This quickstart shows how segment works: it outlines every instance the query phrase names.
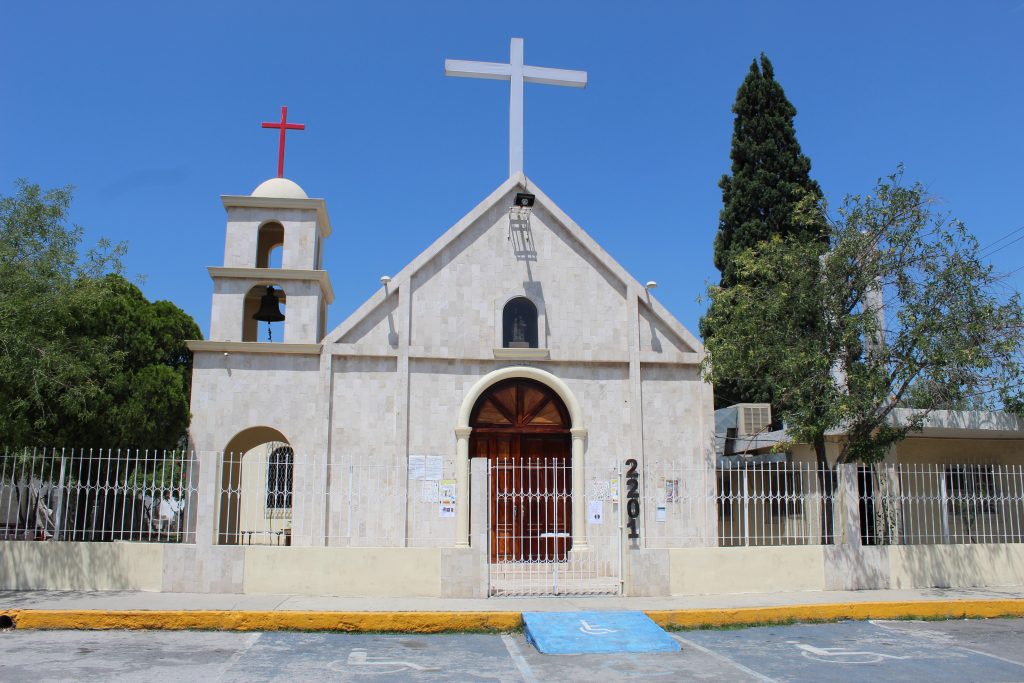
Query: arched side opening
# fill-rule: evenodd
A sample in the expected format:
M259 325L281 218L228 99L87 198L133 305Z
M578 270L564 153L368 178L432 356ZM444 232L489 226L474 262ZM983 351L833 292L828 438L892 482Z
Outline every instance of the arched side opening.
M469 456L489 459L490 493L489 507L491 562L563 562L572 546L572 499L573 489L570 415L565 403L550 387L528 378L510 378L494 384L476 402L470 416L471 435L469 445Z
M536 305L529 299L525 297L515 297L506 303L503 309L502 344L503 348L538 348L538 311Z
M283 250L284 238L284 228L282 224L277 222L268 222L259 227L257 240L256 268L280 268Z
M291 532L294 453L286 438L278 430L267 427L254 427L242 431L229 442L223 454L220 484L217 544L290 545Z
M271 341L280 342L284 341L284 331L287 296L284 289L274 283L262 283L251 288L247 293L244 298L242 341L250 342L263 341ZM266 310L269 305L269 310L277 310L281 315L281 320L271 322L259 321L254 317L257 313ZM276 307L271 300L264 301L267 295L272 292L277 301Z

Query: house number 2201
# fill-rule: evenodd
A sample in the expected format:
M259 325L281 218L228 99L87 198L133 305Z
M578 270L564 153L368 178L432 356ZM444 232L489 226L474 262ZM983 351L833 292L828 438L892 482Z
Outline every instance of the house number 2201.
M640 535L638 528L638 519L640 515L640 498L638 488L639 486L637 468L638 464L636 459L629 458L625 463L627 467L626 478L627 493L626 497L627 501L626 505L628 536L629 539L639 539Z

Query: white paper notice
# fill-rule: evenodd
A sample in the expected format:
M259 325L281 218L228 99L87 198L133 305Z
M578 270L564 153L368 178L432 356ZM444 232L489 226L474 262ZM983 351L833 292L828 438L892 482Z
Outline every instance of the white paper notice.
M656 522L666 522L666 506L662 505L658 505L656 508Z
M408 474L410 480L420 480L424 478L425 462L426 455L409 455Z
M435 480L423 480L421 483L421 502L430 503L434 503L439 502L439 483Z
M597 500L591 500L588 504L588 519L590 524L603 524L603 501Z
M439 517L445 518L455 516L455 505L457 489L455 480L449 479L440 481L439 496Z
M595 478L591 480L591 494L590 499L596 501L604 501L609 499L610 495L610 484L609 480L599 479Z
M429 455L425 457L423 479L434 480L440 480L443 475L443 458L439 455Z

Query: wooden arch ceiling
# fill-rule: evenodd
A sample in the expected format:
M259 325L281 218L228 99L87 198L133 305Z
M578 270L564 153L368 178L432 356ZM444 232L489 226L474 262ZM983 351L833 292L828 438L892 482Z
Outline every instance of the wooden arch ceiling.
M560 397L551 389L545 385L530 379L514 378L497 383L477 400L470 417L470 425L475 432L567 433L571 427L571 421L566 408Z

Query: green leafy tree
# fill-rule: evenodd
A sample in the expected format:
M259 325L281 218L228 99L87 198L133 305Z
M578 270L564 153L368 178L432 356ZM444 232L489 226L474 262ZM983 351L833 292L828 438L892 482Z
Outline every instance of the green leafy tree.
M198 339L201 335L196 323L178 307L167 301L149 302L138 288L117 274L109 274L94 284L99 300L86 315L76 315L68 331L72 336L104 340L121 362L103 369L101 388L89 413L66 428L64 442L102 445L108 448L174 448L185 434L189 423L189 404L192 357L185 344L186 339Z
M739 267L737 257L761 242L776 236L810 242L823 242L824 228L820 222L794 221L794 209L805 196L821 197L820 187L810 177L811 161L801 152L793 122L796 111L775 79L772 65L763 53L759 62L755 60L738 91L732 110L735 114L731 153L731 175L724 175L719 183L722 190L723 204L714 245L714 264L721 274L719 287L728 288L749 280L754 274ZM771 386L757 379L724 380L716 386L717 403L727 405L737 402L772 400ZM701 334L705 338L714 335L713 321L722 314L713 310L701 320ZM722 305L713 300L712 306Z
M15 197L0 197L0 430L7 445L53 443L67 417L87 413L94 399L102 392L100 377L119 361L106 339L69 336L66 332L76 315L87 315L95 307L96 273L118 271L124 246L113 247L103 242L82 260L77 252L83 235L80 227L66 225L66 214L71 201L70 187L43 191L37 186L19 180Z
M8 446L41 445L116 448L174 448L187 430L191 357L183 341L201 337L198 328L190 317L168 301L148 302L137 287L119 275L125 246L101 242L81 257L82 228L66 224L72 196L70 187L43 191L38 186L19 180L15 196L0 198L0 433Z
M843 433L837 462L875 462L911 431L920 429L930 411L948 407L995 408L1021 406L1020 355L1024 322L1018 295L1000 296L1000 278L980 258L978 244L961 223L934 211L932 200L920 184L904 186L901 167L893 176L880 180L870 196L848 196L835 217L827 218L827 245L794 236L774 236L735 256L737 283L730 287L709 287L712 305L708 314L714 334L705 341L710 354L703 367L706 379L758 378L771 386L792 438L814 445L818 461L826 465L825 435L835 429ZM796 221L818 225L825 211L810 193L793 214ZM894 409L912 407L910 418L895 419Z
M5 446L14 447L14 466L5 467L5 475L23 478L57 479L60 473L84 483L114 481L148 484L150 489L179 486L184 470L184 458L166 459L144 449L173 449L184 438L189 420L191 357L184 340L201 338L196 322L169 301L148 302L137 287L120 276L125 245L102 241L81 255L83 230L66 222L72 196L70 187L42 191L39 186L19 180L14 196L0 198L0 434ZM72 512L78 532L96 540L112 539L113 516L140 503L130 495L94 486L83 490L63 489L61 505ZM67 461L59 454L17 448L55 445L85 448ZM93 518L97 511L106 511L103 519Z

